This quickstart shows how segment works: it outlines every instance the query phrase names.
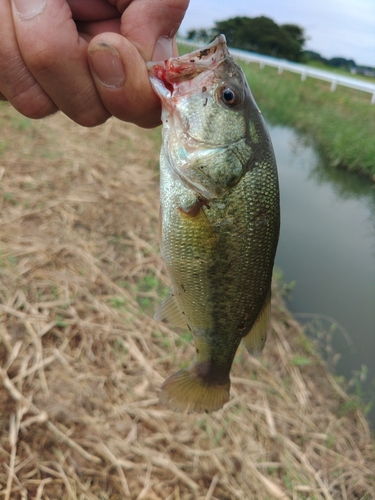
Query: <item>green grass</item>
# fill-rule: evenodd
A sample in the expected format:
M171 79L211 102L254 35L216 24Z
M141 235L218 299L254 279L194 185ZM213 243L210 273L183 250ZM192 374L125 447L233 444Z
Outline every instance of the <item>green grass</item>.
M301 81L299 75L286 72L279 76L274 68L261 68L254 64L242 66L247 77L254 96L266 119L271 123L291 126L306 134L306 139L311 141L331 166L344 168L363 173L375 180L375 106L370 104L370 94L340 87L334 92L330 92L330 83L308 78L305 82Z
M311 61L311 60L307 62L303 62L304 65L330 72L334 73L338 75L346 76L360 80L368 82L375 82L375 77L366 76L359 74L353 74L348 70L344 68L330 66L323 63L319 61Z
M306 141L314 145L328 164L333 167L339 167L349 170L360 172L375 181L375 105L370 104L371 94L338 86L335 92L330 92L330 83L310 78L302 83L300 75L285 71L279 76L276 68L265 67L261 70L258 64L254 63L249 64L241 63L253 94L267 121L272 124L278 124L290 126L305 134ZM186 48L181 47L180 53L187 53Z
M0 250L0 270L3 269L12 270L17 263L18 261L17 257L12 255L4 255L1 249Z

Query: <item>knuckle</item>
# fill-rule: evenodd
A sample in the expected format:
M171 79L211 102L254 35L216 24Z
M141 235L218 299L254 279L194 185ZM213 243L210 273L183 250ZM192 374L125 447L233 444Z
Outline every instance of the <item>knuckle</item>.
M54 113L57 109L53 102L44 92L36 82L34 85L28 86L17 86L12 88L11 91L2 90L2 94L15 109L28 118L37 119L46 117Z
M79 125L87 127L93 127L103 123L112 115L103 105L94 87L90 85L84 87L78 92L75 93L74 99L70 102L68 107L62 105L61 108L65 114Z
M96 112L84 113L77 115L69 116L73 121L79 125L90 128L100 125L106 122L111 115L108 111L103 111L101 112Z
M1 65L0 72L0 92L19 112L30 118L41 118L53 113L56 109L55 105L29 72L21 58L8 59L6 66Z
M40 119L55 113L57 109L53 102L46 96L41 93L38 95L34 95L30 92L23 92L23 93L8 100L16 110L25 116L32 119Z
M43 45L39 44L36 48L35 45L32 53L25 54L25 59L27 62L28 66L32 72L38 73L51 72L59 63L60 59L56 53L47 45Z

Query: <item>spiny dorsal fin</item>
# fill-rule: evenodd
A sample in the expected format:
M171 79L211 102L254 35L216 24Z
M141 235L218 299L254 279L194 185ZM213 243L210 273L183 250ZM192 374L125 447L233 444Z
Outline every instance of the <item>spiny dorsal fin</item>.
M271 294L270 290L266 297L265 301L259 314L252 328L246 336L242 340L248 352L253 355L260 355L263 349L266 340L268 327L270 319L271 311Z
M154 319L158 321L166 321L172 325L183 328L187 329L187 323L186 319L180 308L172 291L171 294L165 299L157 310L154 315Z

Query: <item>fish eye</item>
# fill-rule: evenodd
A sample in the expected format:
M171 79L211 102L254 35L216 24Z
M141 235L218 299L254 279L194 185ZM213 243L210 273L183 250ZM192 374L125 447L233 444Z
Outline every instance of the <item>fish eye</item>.
M233 107L240 103L241 99L241 92L236 88L235 87L226 85L226 86L221 87L219 90L219 96L222 102L226 105L230 107Z

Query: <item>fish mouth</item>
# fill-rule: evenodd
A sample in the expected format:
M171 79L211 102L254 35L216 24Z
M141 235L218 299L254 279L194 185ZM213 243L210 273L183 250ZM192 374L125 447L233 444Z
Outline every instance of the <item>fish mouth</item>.
M220 35L212 42L203 48L182 56L168 59L163 61L153 62L146 63L150 79L155 90L163 101L174 93L182 82L187 82L193 79L200 74L209 69L215 69L225 58L229 56L229 52L226 43L226 39L224 35Z

